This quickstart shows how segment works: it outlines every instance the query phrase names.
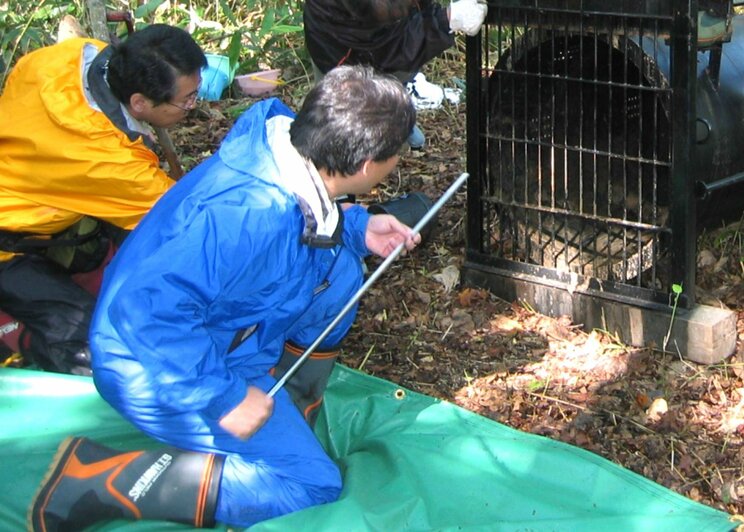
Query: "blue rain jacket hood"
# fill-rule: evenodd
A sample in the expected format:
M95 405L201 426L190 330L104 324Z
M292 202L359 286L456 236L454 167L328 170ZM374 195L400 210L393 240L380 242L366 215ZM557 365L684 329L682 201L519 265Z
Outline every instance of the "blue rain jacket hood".
M294 116L290 110L275 98L259 102L241 116L216 153L197 167L174 186L142 221L108 266L91 329L94 380L101 394L128 419L147 432L147 412L163 407L175 413L195 412L210 424L229 412L244 398L248 383L267 374L280 358L286 340L307 346L314 341L337 311L317 302L318 297L333 298L341 308L362 284L361 258L369 254L364 237L369 215L359 205L344 211L342 243L330 249L308 246L300 240L306 224L295 196L277 183L278 170L266 136L266 121L276 115ZM346 335L356 313L353 309L318 348L323 349L337 344Z

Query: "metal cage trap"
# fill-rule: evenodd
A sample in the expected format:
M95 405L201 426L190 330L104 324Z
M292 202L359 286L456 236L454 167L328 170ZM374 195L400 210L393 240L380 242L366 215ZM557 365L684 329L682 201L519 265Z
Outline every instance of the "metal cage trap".
M710 180L744 168L744 162L722 150L724 134L718 136L711 162L694 159L701 136L700 116L696 112L700 65L707 77L721 84L719 69L722 45L731 41L733 16L730 2L711 2L704 10L694 2L673 0L490 0L488 18L480 35L467 42L468 170L472 176L468 190L468 241L463 278L475 284L502 287L510 278L550 285L635 305L666 308L674 284L685 287L680 306L694 305L696 239L700 212L705 210L694 190L702 173ZM702 13L722 22L713 38L703 41L696 30Z

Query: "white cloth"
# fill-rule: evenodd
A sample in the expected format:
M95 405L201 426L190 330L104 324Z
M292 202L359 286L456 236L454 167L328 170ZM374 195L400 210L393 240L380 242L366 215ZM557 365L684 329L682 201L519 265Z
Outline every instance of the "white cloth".
M274 158L280 173L276 181L286 189L292 191L300 204L304 214L311 214L305 211L309 209L317 225L314 232L319 236L333 237L340 219L338 209L329 195L321 178L312 162L303 158L296 150L290 140L289 129L293 119L284 115L277 115L266 122L267 141L275 156Z
M452 32L462 32L470 36L476 35L480 30L487 13L487 5L476 0L458 0L450 4L450 15L449 19L450 27Z
M419 72L417 73L412 81L408 83L406 87L417 110L428 109L435 109L440 107L444 98L444 92L442 87L427 81L425 75Z
M443 88L435 84L429 82L422 73L417 73L412 81L406 84L407 90L417 110L436 109L442 106L444 98L453 104L457 104L461 101L462 93L460 89Z

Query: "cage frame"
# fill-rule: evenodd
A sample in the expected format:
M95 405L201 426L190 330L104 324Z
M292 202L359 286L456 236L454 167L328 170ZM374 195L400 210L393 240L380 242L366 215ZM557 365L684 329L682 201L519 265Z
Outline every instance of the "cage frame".
M497 286L491 279L513 279L584 294L594 298L656 309L668 309L673 302L683 308L691 308L695 303L696 248L697 240L695 186L690 169L695 156L697 29L698 2L686 0L624 0L612 3L595 0L488 0L489 12L481 34L466 39L466 100L467 170L471 176L467 191L466 247L462 278L471 284ZM510 10L561 13L577 17L580 31L581 21L589 17L613 19L627 15L649 17L665 21L661 35L666 39L669 47L670 136L669 219L666 229L669 235L669 279L683 289L676 300L668 286L662 291L593 276L587 276L551 267L492 255L486 248L487 230L484 223L486 207L483 199L489 177L488 148L486 133L488 108L485 96L488 90L490 66L487 61L489 28L500 23L498 14Z

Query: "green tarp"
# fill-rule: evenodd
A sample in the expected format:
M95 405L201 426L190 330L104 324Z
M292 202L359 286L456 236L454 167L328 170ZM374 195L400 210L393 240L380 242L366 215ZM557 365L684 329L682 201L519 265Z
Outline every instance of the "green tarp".
M250 529L265 531L464 530L513 531L725 531L734 528L727 514L697 503L584 450L545 438L516 431L453 405L399 388L391 383L337 365L327 391L325 410L316 431L328 451L341 467L345 486L339 501L268 521ZM127 424L98 396L90 379L15 369L1 369L0 374L0 421L3 449L0 459L0 483L1 487L0 530L24 530L27 507L60 442L67 435L84 435L115 448L127 450L158 446ZM118 521L99 526L96 530L166 530L187 528L169 523Z

